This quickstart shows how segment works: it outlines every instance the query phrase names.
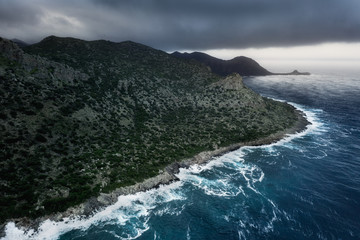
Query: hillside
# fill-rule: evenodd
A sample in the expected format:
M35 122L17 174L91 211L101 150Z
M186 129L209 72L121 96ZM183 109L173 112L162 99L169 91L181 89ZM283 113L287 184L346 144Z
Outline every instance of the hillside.
M29 44L19 39L13 38L15 39L12 39L10 40L16 44L21 48L28 46L29 46Z
M210 67L213 72L221 76L226 76L232 73L237 73L243 76L260 76L271 75L272 73L260 66L257 62L250 58L242 56L234 58L230 60L224 60L216 58L201 52L185 53L174 52L172 54L174 57L186 59L192 59L202 63Z
M16 217L33 217L64 210L102 192L108 192L118 187L130 185L156 175L172 162L179 161L205 150L211 150L234 143L256 139L289 127L296 121L293 107L262 97L243 85L241 77L237 74L222 79L200 63L176 58L164 52L133 42L85 41L77 39L51 36L34 45L24 47L24 51L11 41L0 38L0 94L2 102L0 112L0 187L0 222Z
M210 67L211 71L221 76L226 76L233 73L237 73L243 76L255 76L278 75L311 75L307 72L300 72L296 70L288 73L273 73L267 70L254 60L250 58L242 56L236 57L230 60L224 60L216 58L204 53L199 52L187 53L174 52L170 55L180 59L194 60L205 65L206 66Z

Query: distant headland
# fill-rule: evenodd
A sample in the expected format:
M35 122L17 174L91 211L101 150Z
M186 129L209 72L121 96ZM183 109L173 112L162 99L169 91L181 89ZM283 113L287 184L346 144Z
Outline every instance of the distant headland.
M210 67L211 71L221 76L226 76L232 73L237 73L243 76L258 76L281 75L310 75L310 72L300 72L296 70L288 73L273 73L267 70L254 60L250 58L242 56L236 57L230 60L223 60L209 55L201 52L185 53L175 52L170 55L178 58L192 60L197 61L209 67Z

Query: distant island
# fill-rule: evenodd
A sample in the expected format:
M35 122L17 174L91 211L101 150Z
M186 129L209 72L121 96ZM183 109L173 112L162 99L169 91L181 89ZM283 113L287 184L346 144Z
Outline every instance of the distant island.
M171 55L178 58L197 61L209 67L210 67L211 71L221 76L226 76L232 73L237 73L243 76L257 76L280 75L311 75L307 72L300 72L296 70L288 73L273 73L264 68L258 63L254 60L250 58L242 56L234 58L230 60L225 60L219 59L204 53L199 52L187 53L175 52Z
M244 85L240 75L222 65L218 68L209 67L200 62L187 59L129 41L118 43L103 40L93 41L50 36L38 43L21 48L10 40L0 38L0 92L2 103L0 111L0 157L1 161L0 174L0 230L9 220L29 226L47 218L58 220L74 214L86 215L117 200L117 196L147 189L176 180L175 175L180 167L186 167L193 163L202 163L214 157L247 144L256 145L268 143L278 140L286 134L302 130L309 122L291 105L262 97ZM244 75L269 75L269 72L247 58L241 57L230 62L242 69Z

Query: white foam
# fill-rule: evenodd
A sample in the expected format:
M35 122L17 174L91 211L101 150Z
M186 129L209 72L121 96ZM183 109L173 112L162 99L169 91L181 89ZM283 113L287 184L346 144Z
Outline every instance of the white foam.
M178 216L182 213L186 206L186 204L182 204L180 208L172 206L165 206L164 208L160 209L154 211L153 214L157 216L170 215L174 215Z
M191 174L191 171L190 174L185 175L187 174L182 175L183 177L182 181L185 181L190 183L194 186L198 188L204 190L205 194L210 195L223 197L227 197L234 196L240 193L241 189L238 188L234 189L235 187L233 186L225 179L210 180L206 178L196 175Z
M247 239L246 238L245 234L240 230L238 230L238 236L239 240L245 239L243 240Z
M328 128L324 125L326 124L322 123L316 115L323 112L323 110L319 109L306 109L305 107L298 104L289 102L289 104L293 105L296 109L302 111L305 115L306 118L311 124L307 126L304 130L298 133L292 134L287 134L286 137L274 143L266 145L256 146L248 146L242 147L243 150L250 149L255 149L260 148L265 149L270 152L274 152L274 147L277 146L285 146L289 148L297 149L297 147L293 145L288 145L287 143L291 142L292 140L302 138L307 135L318 135L323 134L323 133L328 131ZM282 101L283 100L273 99L278 101Z
M232 183L232 180L236 178L241 178L246 182L246 186L251 190L256 191L254 187L255 183L263 181L265 175L261 169L252 163L245 163L243 158L244 152L240 150L237 150L216 158L205 165L197 165L193 166L188 169L180 169L180 173L176 175L182 182L186 182L203 191L207 195L223 197L232 197L237 196L240 194L246 196L245 192L242 186ZM207 171L211 171L211 174L216 176L219 171L221 175L221 178L209 179L203 176L203 173L207 173ZM226 168L233 170L232 172L226 173L216 170L217 167Z
M178 200L185 200L184 196L177 190L181 185L181 182L176 182L172 184L163 186L158 189L153 189L146 192L139 192L132 195L120 196L115 204L110 206L88 218L82 218L78 217L71 219L66 217L63 221L58 222L47 220L42 223L36 233L32 230L26 232L16 227L14 223L11 222L7 224L5 230L6 236L1 240L27 240L31 239L36 240L48 240L57 239L61 235L72 230L85 230L93 225L97 225L100 223L114 223L123 226L127 224L131 225L133 231L123 234L126 236L120 236L124 239L133 239L138 237L148 230L149 226L147 224L149 213L157 204Z
M186 237L187 235L187 240L188 240L192 239L190 237L190 228L188 224L187 232Z

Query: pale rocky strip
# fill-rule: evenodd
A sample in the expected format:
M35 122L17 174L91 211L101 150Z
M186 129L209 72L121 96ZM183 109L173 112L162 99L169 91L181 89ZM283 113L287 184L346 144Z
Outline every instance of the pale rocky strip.
M118 196L125 195L134 194L138 192L145 191L179 180L176 176L180 168L187 168L195 164L204 164L212 159L245 146L256 146L265 145L277 142L285 137L289 134L293 134L301 132L306 129L307 125L311 124L307 120L302 112L296 109L297 118L298 118L295 124L290 128L275 133L263 138L257 140L239 143L224 147L219 148L212 151L205 151L198 154L191 158L183 160L180 162L175 162L166 167L164 171L157 176L147 179L142 182L130 186L118 188L110 193L102 193L97 197L92 197L85 202L74 207L71 207L64 212L44 216L34 220L26 218L15 219L11 219L8 221L14 221L17 227L25 229L37 229L42 222L48 219L55 221L62 221L63 218L68 217L75 217L79 216L84 217L88 217L104 208L117 202ZM2 237L4 233L4 229L5 225L1 226L0 237Z

